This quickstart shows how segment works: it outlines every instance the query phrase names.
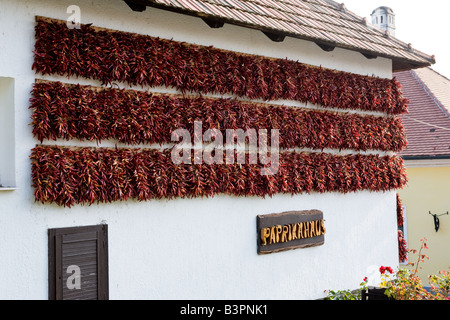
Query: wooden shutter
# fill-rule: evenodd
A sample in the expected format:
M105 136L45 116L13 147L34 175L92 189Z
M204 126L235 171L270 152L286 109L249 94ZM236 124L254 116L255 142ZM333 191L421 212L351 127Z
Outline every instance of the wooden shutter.
M107 225L92 226L57 229L49 229L48 233L49 239L49 298L52 300L106 300L109 298L108 289L108 260Z

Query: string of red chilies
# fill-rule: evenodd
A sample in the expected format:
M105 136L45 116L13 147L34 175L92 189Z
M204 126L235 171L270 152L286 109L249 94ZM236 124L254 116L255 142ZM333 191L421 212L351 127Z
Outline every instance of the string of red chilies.
M404 233L400 230L398 230L398 235L399 257L399 261L402 262L407 261L408 257L408 252L407 243L404 237ZM398 193L397 193L396 197L397 201L397 223L399 227L400 227L404 226L403 209L402 201Z
M399 188L407 182L402 159L396 156L362 155L336 155L324 153L305 153L285 152L280 154L278 174L265 176L260 172L262 166L258 164L244 164L204 164L200 165L186 164L175 165L171 158L171 150L108 148L75 148L41 145L34 148L31 155L33 185L36 201L70 207L76 204L88 204L130 200L144 201L158 199L209 197L219 194L238 196L252 196L265 197L277 194L298 194L314 192L337 192L348 193L362 190L385 191Z
M64 84L60 82L39 82L34 85L31 99L33 134L38 140L75 139L100 141L110 139L114 139L127 144L158 144L171 143L171 134L174 130L182 128L194 133L194 121L201 121L205 130L212 128L221 130L225 138L226 129L278 129L280 133L280 148L337 149L400 151L407 145L404 129L400 118L317 111L299 108L250 103L236 100L157 94L132 90L116 89Z
M286 59L276 59L253 55L244 54L208 47L130 33L96 28L83 24L80 29L68 29L65 22L46 18L37 18L35 47L33 69L42 74L52 74L82 77L101 81L104 85L120 82L148 87L164 86L176 88L183 92L231 94L252 99L272 100L287 99L334 108L384 112L390 114L400 114L407 112L407 100L402 97L399 83L395 80L360 75L307 65L299 62Z

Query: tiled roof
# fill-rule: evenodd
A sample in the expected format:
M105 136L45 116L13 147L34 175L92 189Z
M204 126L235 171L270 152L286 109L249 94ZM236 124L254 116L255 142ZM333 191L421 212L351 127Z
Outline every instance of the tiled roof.
M447 78L441 75L434 70L430 68L422 68L420 69L416 69L415 72L423 83L426 85L443 107L445 107L450 113L450 80Z
M275 41L282 41L284 36L288 36L313 41L329 50L335 47L344 48L360 52L371 58L378 56L393 59L393 71L409 70L415 68L429 66L435 62L434 57L413 49L407 44L389 35L368 23L362 18L346 9L344 5L330 0L125 0L134 9L140 11L145 10L145 5L195 16L200 17L211 24L211 22L228 23L238 25L263 31ZM219 23L214 27L221 27Z
M406 71L393 74L403 87L403 91L404 97L410 100L409 107L409 113L403 116L404 125L408 142L408 147L401 154L405 159L416 158L450 157L450 114L448 108L450 100L450 81L446 78L430 68L421 69Z

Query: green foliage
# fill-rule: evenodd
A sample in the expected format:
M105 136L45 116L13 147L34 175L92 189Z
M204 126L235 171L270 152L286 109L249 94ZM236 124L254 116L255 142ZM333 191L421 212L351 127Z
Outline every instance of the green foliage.
M396 300L428 300L430 295L424 287L423 288L422 282L419 277L417 277L415 273L405 269L399 269L396 274L395 278L386 284L386 291L385 293L387 296Z
M343 290L335 291L331 290L326 292L328 293L328 294L325 300L361 300L361 291L357 291Z
M435 275L429 276L429 282L431 286L431 292L432 292L430 301L431 300L450 300L450 269L447 271L443 271L439 272L440 276Z
M413 249L409 251L414 254L418 253L418 258L416 263L409 263L410 266L416 266L416 268L412 271L405 269L399 269L396 274L393 280L386 283L386 294L387 296L396 300L428 300L429 294L423 286L421 279L417 276L417 272L420 267L420 263L426 261L423 259L429 259L426 255L422 253L424 249L428 249L426 243L426 239L421 239L421 247L419 251Z
M337 290L339 291L330 290L326 291L327 295L328 296L324 299L327 300L361 300L361 292L367 288L368 279L366 277L363 282L360 285L361 289L357 290Z
M429 258L422 252L428 249L425 239L421 239L421 247L419 251L412 249L410 252L417 255L417 261L414 263L409 263L409 265L416 268L411 270L405 269L399 269L395 274L390 267L380 267L380 271L382 278L381 287L386 289L385 293L387 297L396 300L450 300L450 270L439 272L439 275L433 275L429 276L430 290L425 289L421 280L417 275L418 270L421 269L420 264ZM361 289L353 291L346 290L342 291L338 291L328 290L326 300L361 300L361 291L366 290L367 286L367 277L361 285Z

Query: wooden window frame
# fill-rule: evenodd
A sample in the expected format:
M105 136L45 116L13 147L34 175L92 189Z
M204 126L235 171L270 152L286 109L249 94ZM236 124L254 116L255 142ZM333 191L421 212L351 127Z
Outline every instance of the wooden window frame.
M62 300L63 273L62 266L62 239L63 235L87 233L97 232L97 289L97 300L109 300L109 288L108 281L109 277L108 273L108 226L105 224L102 225L49 229L48 230L48 246L49 250L48 254L49 262L48 268L49 286L49 300Z

